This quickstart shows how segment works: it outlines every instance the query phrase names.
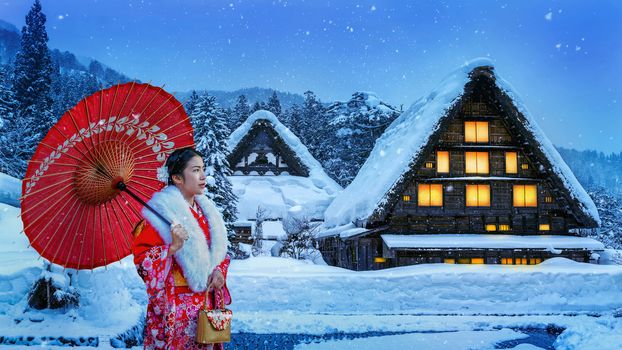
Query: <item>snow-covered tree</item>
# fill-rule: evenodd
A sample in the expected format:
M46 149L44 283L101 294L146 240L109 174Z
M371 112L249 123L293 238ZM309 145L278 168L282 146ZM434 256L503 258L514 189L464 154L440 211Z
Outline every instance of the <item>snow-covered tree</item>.
M25 115L36 120L36 131L44 136L55 121L51 115L52 99L50 94L51 84L52 64L50 55L47 45L48 38L45 26L46 16L42 13L40 1L36 0L26 17L26 23L22 30L21 47L16 56L15 65L13 87L19 115Z
M584 229L578 230L582 235L594 238L603 243L608 248L622 250L622 200L611 193L610 190L599 186L595 186L587 189L590 196L593 200L597 208L601 221L601 226L597 229Z
M262 249L263 233L263 222L267 219L268 215L268 210L259 204L256 214L255 229L251 237L252 243L252 253L254 257L260 254Z
M319 100L312 91L307 91L304 93L305 99L301 112L300 127L300 135L301 139L314 157L318 158L320 145L322 143L326 143L325 135L327 131L327 125L324 114L324 108Z
M226 124L224 112L218 105L215 98L206 93L200 96L190 117L192 123L195 131L195 137L196 149L204 155L207 169L207 174L211 180L207 183L208 195L216 204L222 213L225 222L230 223L236 221L237 209L237 198L233 192L232 186L227 177L231 172L227 159L229 152L226 146L226 140L229 134L229 130ZM234 235L231 227L228 227L230 235Z
M50 55L47 45L48 37L45 27L46 17L42 12L40 1L36 0L26 17L26 23L22 30L21 47L16 56L13 83L13 90L17 104L15 115L16 121L12 127L14 132L21 134L22 138L18 149L12 153L21 157L18 162L12 165L14 169L11 174L21 178L25 172L27 163L36 149L37 144L46 134L56 120L52 112L51 81L52 67Z
M317 245L314 230L316 225L311 222L307 216L289 216L283 219L283 228L287 235L285 239L281 240L282 245L281 254L295 259L308 259L315 260L315 255L319 252L315 249Z
M185 107L187 114L190 115L194 110L199 98L199 96L196 91L197 90L192 90L191 94L189 98L186 102L184 107Z
M400 111L394 107L379 100L375 94L367 92L356 92L348 102L336 102L327 108L324 119L328 121L328 126L323 129L323 134L316 134L321 138L331 140L330 142L320 142L316 141L318 149L316 156L326 170L328 174L344 187L348 185L354 178L372 150L376 140L384 131L388 125L400 115Z
M273 91L273 93L269 99L267 105L267 110L276 115L274 116L280 117L282 112L281 106L280 102L276 93L276 91Z
M246 96L242 94L242 95L238 96L237 102L230 114L229 119L229 127L231 131L237 128L249 117L250 113L250 107L247 100Z

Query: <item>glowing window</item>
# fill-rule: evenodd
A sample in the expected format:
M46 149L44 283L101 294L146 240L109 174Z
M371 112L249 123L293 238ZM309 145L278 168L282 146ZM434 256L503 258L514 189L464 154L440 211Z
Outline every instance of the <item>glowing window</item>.
M484 264L484 259L482 258L471 258L471 264Z
M513 185L513 205L516 207L537 207L537 185Z
M548 203L553 203L553 199L552 196L546 196L545 198L545 202Z
M446 258L448 259L444 259L444 263L449 264L455 264L455 259L451 258Z
M517 152L506 152L505 155L505 159L506 173L509 174L516 174L517 172Z
M466 185L466 205L470 207L475 206L490 206L490 185Z
M386 261L386 259L382 257L375 257L374 260L375 263L385 263Z
M489 163L488 152L465 152L465 164L466 168L465 169L467 174L489 174Z
M539 230L542 231L549 231L550 229L550 225L548 224L540 224L539 226Z
M489 142L488 131L488 122L478 121L477 122L473 121L467 121L464 123L465 131L465 142L470 142L485 143Z
M449 173L449 152L447 151L437 151L437 172L440 173Z
M529 165L528 163L524 163L522 164L521 165L521 169L525 170L529 169Z
M515 258L515 265L527 265L527 258Z
M486 228L486 231L495 231L497 230L497 226L494 224L487 224L485 228Z
M542 259L540 258L530 258L529 260L529 264L531 265L535 265L541 263Z
M433 163L431 162L426 162L425 164L425 168L429 169L433 168Z
M443 206L443 188L441 184L418 184L418 206Z
M471 259L469 258L458 258L457 263L460 264L469 264L471 263Z
M513 263L513 258L502 258L501 261L502 264L507 264L512 265Z
M499 231L509 231L510 229L510 225L506 224L502 224L500 225L499 226Z
M409 195L403 195L403 200L404 202L408 202L411 201L411 196Z

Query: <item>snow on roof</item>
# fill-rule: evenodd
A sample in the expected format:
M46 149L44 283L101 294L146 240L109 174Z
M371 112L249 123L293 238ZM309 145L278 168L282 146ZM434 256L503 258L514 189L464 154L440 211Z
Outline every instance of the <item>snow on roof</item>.
M558 249L577 249L604 250L604 245L594 239L582 237L553 235L532 235L528 236L510 235L476 234L418 234L408 235L382 234L381 236L386 245L390 248L506 248L510 249L515 248L529 248L553 250Z
M270 122L273 128L301 161L304 166L309 170L309 177L316 187L326 190L329 194L334 195L343 189L333 179L328 176L321 165L310 153L305 145L301 142L299 138L290 131L286 126L282 124L274 114L265 110L259 110L250 115L244 123L234 131L233 131L228 140L227 146L229 151L233 151L239 142L248 134L256 120L266 120Z
M364 228L357 227L352 223L348 223L348 224L340 226L335 227L327 230L322 227L319 228L319 232L316 236L316 238L322 238L336 236L338 235L341 238L346 238L358 235L367 232L368 230Z
M352 183L338 195L325 212L325 226L332 227L367 219L388 200L387 195L402 178L428 141L430 136L438 129L440 120L453 106L463 94L465 86L470 80L469 73L479 66L494 66L489 59L482 58L466 63L459 69L449 75L428 95L419 99L390 125L376 142L375 146ZM595 205L557 151L532 118L510 85L496 75L496 84L508 94L527 121L526 128L532 132L539 143L543 152L553 165L552 169L562 180L571 193L572 197L578 201L582 210L600 224L600 220Z

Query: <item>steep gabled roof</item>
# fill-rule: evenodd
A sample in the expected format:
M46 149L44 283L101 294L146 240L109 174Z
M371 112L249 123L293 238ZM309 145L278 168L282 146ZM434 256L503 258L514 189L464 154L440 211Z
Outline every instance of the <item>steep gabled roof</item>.
M566 190L571 205L584 224L593 225L600 224L600 219L595 205L562 158L528 112L519 96L507 82L492 73L492 62L487 59L477 59L466 64L445 78L438 87L428 95L418 100L389 126L377 141L369 157L353 181L331 204L325 212L325 227L332 227L358 221L365 222L371 217L384 210L392 195L401 184L428 144L432 135L436 134L445 118L461 99L465 92L466 85L471 81L473 73L490 74L499 93L513 114L521 123L521 127L533 140L536 144L534 148L542 155L552 175Z
M237 146L242 144L257 121L265 120L270 124L272 128L291 150L295 156L306 169L310 175L308 176L316 187L324 189L330 194L335 194L343 189L331 178L326 173L321 165L310 153L305 145L301 142L299 138L290 131L286 126L282 124L274 114L265 110L259 110L250 115L244 123L234 131L233 131L228 140L227 146L230 152L234 153Z

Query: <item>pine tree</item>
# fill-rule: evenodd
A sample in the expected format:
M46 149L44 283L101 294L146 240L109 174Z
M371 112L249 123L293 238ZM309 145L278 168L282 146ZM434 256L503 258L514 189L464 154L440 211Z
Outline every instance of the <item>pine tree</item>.
M215 202L222 214L225 222L230 223L236 221L237 209L237 199L233 191L232 186L227 177L232 174L227 159L229 152L226 146L226 142L229 132L225 119L224 113L216 101L215 97L205 93L199 97L190 118L195 130L195 135L196 149L204 155L207 169L207 175L212 177L207 184L208 196ZM228 226L229 234L233 235L232 227Z
M51 81L52 67L50 55L47 45L48 37L45 27L46 17L41 11L40 0L36 0L26 17L26 24L22 29L21 48L16 56L13 85L13 89L17 103L16 118L29 120L20 120L21 127L30 127L26 129L14 129L23 134L24 139L29 139L31 134L35 136L32 143L21 143L23 147L19 152L25 157L15 166L19 166L15 175L21 177L25 172L27 163L36 148L38 142L44 137L55 122L52 112Z
M194 110L199 97L196 91L194 90L192 90L191 95L186 103L184 107L185 107L187 114L190 115Z
M324 108L320 102L312 91L307 91L304 93L305 99L301 112L300 129L300 136L302 141L307 147L314 157L318 158L319 154L318 151L321 143L327 141L322 137L322 133L327 130L327 123L324 119Z
M23 177L23 171L26 167L31 155L25 153L31 146L37 142L37 135L31 134L24 132L32 128L32 120L18 116L15 112L17 107L17 102L8 86L9 77L6 69L0 69L0 116L3 121L0 131L0 171L14 177L19 178Z
M281 106L280 102L276 93L274 90L272 95L269 99L267 105L267 110L276 115L274 116L280 117L282 112Z
M237 129L251 114L249 105L246 96L242 94L238 98L237 102L233 109L229 119L229 127L231 131Z

